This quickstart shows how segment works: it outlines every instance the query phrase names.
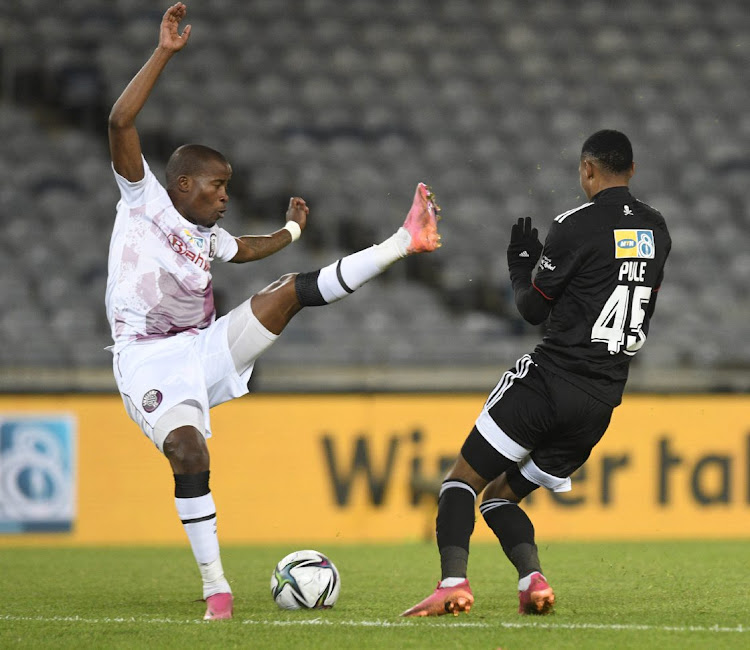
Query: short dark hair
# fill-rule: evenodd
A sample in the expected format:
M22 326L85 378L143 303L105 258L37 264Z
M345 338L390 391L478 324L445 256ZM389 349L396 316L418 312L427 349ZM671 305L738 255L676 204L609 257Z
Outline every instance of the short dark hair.
M581 153L581 159L591 158L600 163L604 170L614 174L621 174L631 169L633 161L632 146L627 136L617 130L604 130L597 131L584 142Z
M172 187L180 176L195 176L200 174L203 170L208 162L213 161L217 161L229 164L223 154L209 147L198 144L187 144L179 147L172 153L167 163L165 173L168 187Z

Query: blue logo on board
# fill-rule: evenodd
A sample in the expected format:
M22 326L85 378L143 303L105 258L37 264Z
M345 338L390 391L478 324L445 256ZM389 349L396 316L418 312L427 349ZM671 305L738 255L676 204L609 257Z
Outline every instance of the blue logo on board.
M71 531L74 519L76 499L75 486L75 427L73 418L65 415L7 416L0 414L0 532L10 533Z

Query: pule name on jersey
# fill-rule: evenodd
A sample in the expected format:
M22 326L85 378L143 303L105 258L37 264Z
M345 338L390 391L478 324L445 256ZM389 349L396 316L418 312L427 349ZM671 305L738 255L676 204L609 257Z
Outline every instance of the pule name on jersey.
M645 279L645 274L647 262L643 261L626 261L621 264L619 272L619 280L622 281L624 280L634 282L643 282Z

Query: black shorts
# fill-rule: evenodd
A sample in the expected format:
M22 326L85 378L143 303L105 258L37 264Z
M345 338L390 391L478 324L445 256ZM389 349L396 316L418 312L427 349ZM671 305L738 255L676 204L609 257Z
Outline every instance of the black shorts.
M565 479L583 464L608 427L614 407L597 399L558 376L537 366L528 354L517 361L515 368L506 372L488 398L476 423L476 428L495 452L519 463L524 474L523 464L530 456L532 481L556 490L554 478ZM481 460L479 452L472 452L478 463L485 468L474 467L476 471L489 480L495 476L485 476L483 472L491 471L491 462ZM542 477L541 482L536 479L534 466L552 478ZM559 484L559 490L569 489ZM472 460L464 456L471 465Z

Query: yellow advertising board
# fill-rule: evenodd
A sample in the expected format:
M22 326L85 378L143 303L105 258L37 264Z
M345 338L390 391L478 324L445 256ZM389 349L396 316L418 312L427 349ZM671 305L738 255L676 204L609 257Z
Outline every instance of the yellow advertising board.
M361 394L353 395L250 395L212 410L211 485L217 506L219 533L224 543L402 541L432 535L436 510L435 489L457 453L485 399L481 394ZM609 430L583 468L573 476L573 491L556 495L539 489L524 502L536 528L538 540L750 537L750 398L743 396L628 396L615 413ZM140 544L183 543L185 539L173 505L173 481L168 463L125 414L118 396L6 396L0 397L0 497L10 489L32 501L48 494L43 466L6 470L10 425L59 418L73 424L75 459L70 469L73 500L72 526L41 534L31 525L22 533L0 525L0 544ZM474 539L494 539L479 516ZM11 508L0 498L0 513ZM37 454L46 452L41 442Z

